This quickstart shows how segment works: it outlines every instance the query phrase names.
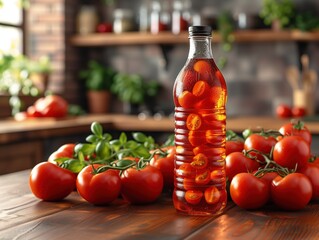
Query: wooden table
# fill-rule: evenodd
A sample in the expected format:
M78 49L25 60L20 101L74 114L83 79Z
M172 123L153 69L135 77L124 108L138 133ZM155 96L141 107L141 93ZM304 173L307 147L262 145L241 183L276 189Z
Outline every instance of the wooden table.
M128 239L132 240L155 239L216 239L220 240L233 239L269 239L273 240L280 239L319 239L319 208L318 203L313 203L303 210L298 212L284 212L271 209L256 211L247 211L242 209L229 202L224 214L217 217L194 217L177 214L172 204L170 197L164 196L154 204L139 206L130 205L119 199L109 206L99 207L91 205L80 198L75 191L62 202L41 202L33 196L28 187L28 178L29 170L24 171L0 176L0 239L43 239L47 240L54 239L72 240L91 239Z

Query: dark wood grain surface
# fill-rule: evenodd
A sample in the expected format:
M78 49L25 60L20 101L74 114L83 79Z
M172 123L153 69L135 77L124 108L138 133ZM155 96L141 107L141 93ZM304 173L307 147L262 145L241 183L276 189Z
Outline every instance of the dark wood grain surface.
M129 204L120 199L108 206L100 207L91 205L81 199L75 191L62 202L46 202L40 201L33 196L28 187L28 180L29 170L20 172L0 176L0 239L42 239L46 240L53 239L131 239L149 239L153 240L160 239L197 239L201 240L208 239L284 239L319 239L319 208L318 203L312 203L306 209L296 212L285 212L279 211L270 206L266 209L255 211L247 211L239 208L232 203L229 203L224 213L216 217L196 217L177 214L172 204L169 194L164 194L156 203L138 206Z

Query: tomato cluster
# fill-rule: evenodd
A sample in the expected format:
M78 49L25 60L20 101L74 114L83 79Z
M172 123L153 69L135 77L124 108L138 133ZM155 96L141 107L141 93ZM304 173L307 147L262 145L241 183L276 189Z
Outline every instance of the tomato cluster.
M152 138L148 137L141 133L135 133L134 140L128 140L126 134L122 133L119 139L110 139L110 134L103 134L101 125L97 123L93 123L91 129L93 134L87 137L88 143L83 143L75 144L71 143L63 145L51 154L47 161L37 165L32 169L29 180L30 189L35 196L45 201L56 201L61 200L69 195L75 188L82 198L94 205L103 205L111 203L121 195L123 199L133 204L144 204L156 201L163 191L164 187L171 190L173 186L174 172L174 159L175 147L172 142L160 146L154 142Z
M293 106L295 107L290 107L289 105L283 104L279 104L276 108L276 113L277 117L285 119L293 117L299 118L297 117L304 117L307 113L305 108L301 107Z
M235 140L243 144L242 148L229 153L226 158L226 174L230 183L230 195L234 203L243 208L248 209L255 209L260 208L270 203L274 204L279 208L285 210L299 210L304 208L310 201L319 199L319 165L316 157L312 157L310 145L311 145L311 134L307 127L301 122L293 121L284 125L277 131L261 131L252 133L244 139Z
M66 117L68 113L68 104L66 100L60 96L56 95L47 95L47 96L37 99L33 105L29 106L25 112L20 112L15 115L15 119L19 121L24 120L28 118L41 118L45 117L60 118Z

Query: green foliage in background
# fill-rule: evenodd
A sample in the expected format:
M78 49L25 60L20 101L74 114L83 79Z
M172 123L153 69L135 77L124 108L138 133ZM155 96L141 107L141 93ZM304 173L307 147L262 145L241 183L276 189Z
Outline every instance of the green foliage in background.
M103 90L110 90L113 83L113 80L116 73L115 72L112 68L108 67L106 67L98 62L94 60L90 60L88 64L88 68L87 69L80 72L80 78L84 79L86 88L90 90L100 91Z
M265 21L263 22L267 25L271 25L273 21L278 20L281 26L282 27L289 26L289 23L290 25L295 14L294 3L290 0L263 0L261 12L260 10L260 17Z

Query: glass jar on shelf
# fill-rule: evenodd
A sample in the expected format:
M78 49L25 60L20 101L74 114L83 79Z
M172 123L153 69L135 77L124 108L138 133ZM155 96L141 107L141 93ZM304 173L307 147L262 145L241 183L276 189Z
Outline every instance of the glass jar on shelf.
M98 21L97 13L95 7L90 5L82 5L77 15L76 23L77 27L77 33L79 33L81 35L86 35L95 32Z
M178 0L175 0L173 4L172 21L172 31L174 34L178 34L183 31L186 31L188 27L188 22L184 19L183 12L183 5L182 1Z
M133 31L134 29L134 25L133 12L129 9L116 9L114 12L114 16L113 29L114 33L118 33L117 34L125 32Z
M156 34L160 33L159 32L168 30L168 26L170 22L170 15L168 12L168 6L166 1L162 2L164 3L162 4L158 1L153 1L152 4L152 9L150 15L150 29L151 33Z

